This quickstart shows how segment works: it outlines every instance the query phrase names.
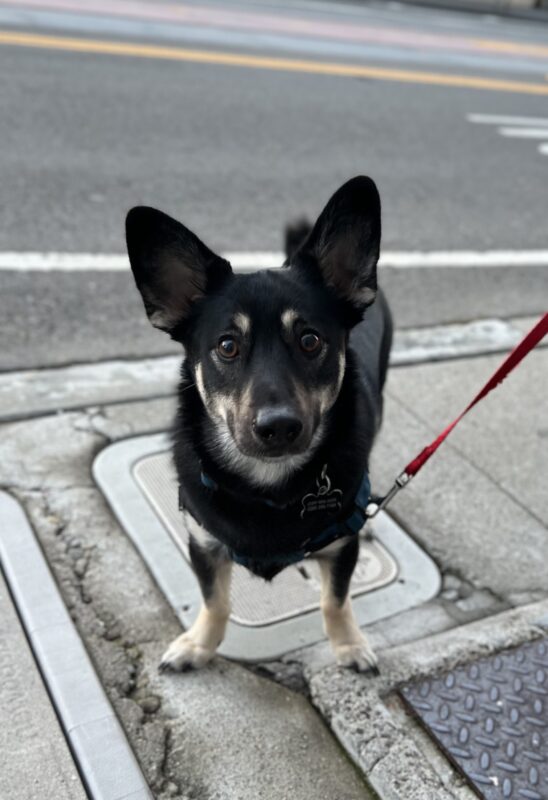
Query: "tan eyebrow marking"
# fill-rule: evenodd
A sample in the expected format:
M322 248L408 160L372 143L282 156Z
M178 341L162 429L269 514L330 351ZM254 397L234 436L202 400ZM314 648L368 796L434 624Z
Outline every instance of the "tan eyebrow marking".
M281 315L281 320L284 331L289 337L292 334L294 325L299 316L297 311L293 309L286 309Z
M239 330L244 336L249 334L251 327L251 318L247 315L242 312L237 312L233 317L233 323Z

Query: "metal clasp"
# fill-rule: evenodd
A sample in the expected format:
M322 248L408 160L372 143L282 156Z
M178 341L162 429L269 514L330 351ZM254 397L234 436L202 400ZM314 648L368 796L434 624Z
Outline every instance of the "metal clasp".
M369 519L375 518L379 511L384 510L400 490L404 488L408 484L412 477L405 472L402 472L396 479L392 487L379 503L369 503L365 510L366 517Z

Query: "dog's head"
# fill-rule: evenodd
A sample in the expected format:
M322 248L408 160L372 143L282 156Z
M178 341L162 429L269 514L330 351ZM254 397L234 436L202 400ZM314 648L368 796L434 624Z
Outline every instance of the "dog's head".
M287 268L235 276L229 263L209 250L191 231L161 212L141 206L130 210L126 223L128 250L133 273L151 323L185 345L188 366L210 420L209 441L221 459L253 483L264 486L277 484L309 459L322 440L327 415L337 399L345 373L347 332L360 320L366 307L374 301L376 290L376 269L380 245L380 199L374 183L368 178L358 176L341 187L330 200L306 238L290 256Z

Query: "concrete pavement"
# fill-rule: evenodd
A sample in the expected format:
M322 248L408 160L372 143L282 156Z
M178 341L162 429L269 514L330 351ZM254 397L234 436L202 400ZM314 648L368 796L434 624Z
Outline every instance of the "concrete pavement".
M548 523L543 476L547 473L545 403L540 375L546 374L548 350L542 349L530 355L502 387L470 415L407 490L396 499L390 511L437 562L444 576L441 594L427 604L371 626L368 632L380 656L381 676L374 679L338 670L325 643L286 655L277 662L250 667L218 659L201 674L159 676L155 670L164 645L181 630L167 604L92 481L90 467L95 454L110 442L134 434L165 430L173 412L173 398L121 400L116 405L100 404L66 413L42 415L1 425L0 484L23 504L51 566L66 603L157 798L224 798L368 798L371 786L384 800L470 798L471 792L404 709L395 691L402 682L541 635L548 612ZM500 360L499 355L392 368L387 388L386 418L372 463L374 489L385 490L402 467L469 400ZM359 772L336 746L337 738Z
M0 672L1 676L0 703L0 772L3 798L27 798L31 800L41 800L47 797L62 800L85 800L86 794L41 679L11 600L5 581L0 573Z

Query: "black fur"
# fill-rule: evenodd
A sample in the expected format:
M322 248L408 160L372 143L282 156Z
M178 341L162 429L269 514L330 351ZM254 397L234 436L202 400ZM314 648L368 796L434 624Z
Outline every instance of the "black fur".
M343 519L350 514L382 415L382 390L387 368L392 328L389 310L381 291L377 292L376 269L380 239L380 203L372 180L358 177L344 186L334 196L312 229L303 225L288 240L288 269L245 275L233 275L227 262L210 252L193 234L158 211L137 208L128 216L128 248L135 277L151 320L184 345L186 353L182 368L178 412L174 433L174 457L184 505L217 543L252 560L251 571L269 580L285 566L284 555L295 551L335 519ZM268 458L254 428L258 409L266 406L289 408L303 423L303 434L286 447L287 453L304 459L298 469L270 486L259 485L236 467L219 445L213 405L230 392L233 400L226 420L230 435L247 458ZM322 511L300 518L303 495L312 491L325 463L333 487L342 490L342 509L335 515ZM351 540L334 561L335 592L342 604L357 557L357 539ZM194 545L192 558L206 594L213 580L207 555ZM323 351L314 359L301 351L300 338L309 328L320 333ZM335 391L341 355L346 350L346 365L339 393L328 411L320 414L318 396ZM215 348L224 334L236 337L240 350L232 363L220 358ZM280 333L280 316L285 309L295 309L299 320L290 334ZM239 312L251 320L251 335L247 338L234 331L234 318ZM320 425L325 431L316 449L306 454ZM199 369L209 398L207 404L196 386ZM202 471L220 487L215 492L202 485Z
M285 244L284 248L288 264L312 230L312 226L306 218L301 218L286 226L285 233Z
M358 559L359 553L359 541L358 537L352 537L347 542L332 559L331 573L332 577L333 594L339 605L343 604L348 593L350 581Z
M195 541L194 537L190 536L189 541L189 554L192 565L199 582L203 597L207 601L212 594L216 571L216 567L220 556L219 548L203 548Z

